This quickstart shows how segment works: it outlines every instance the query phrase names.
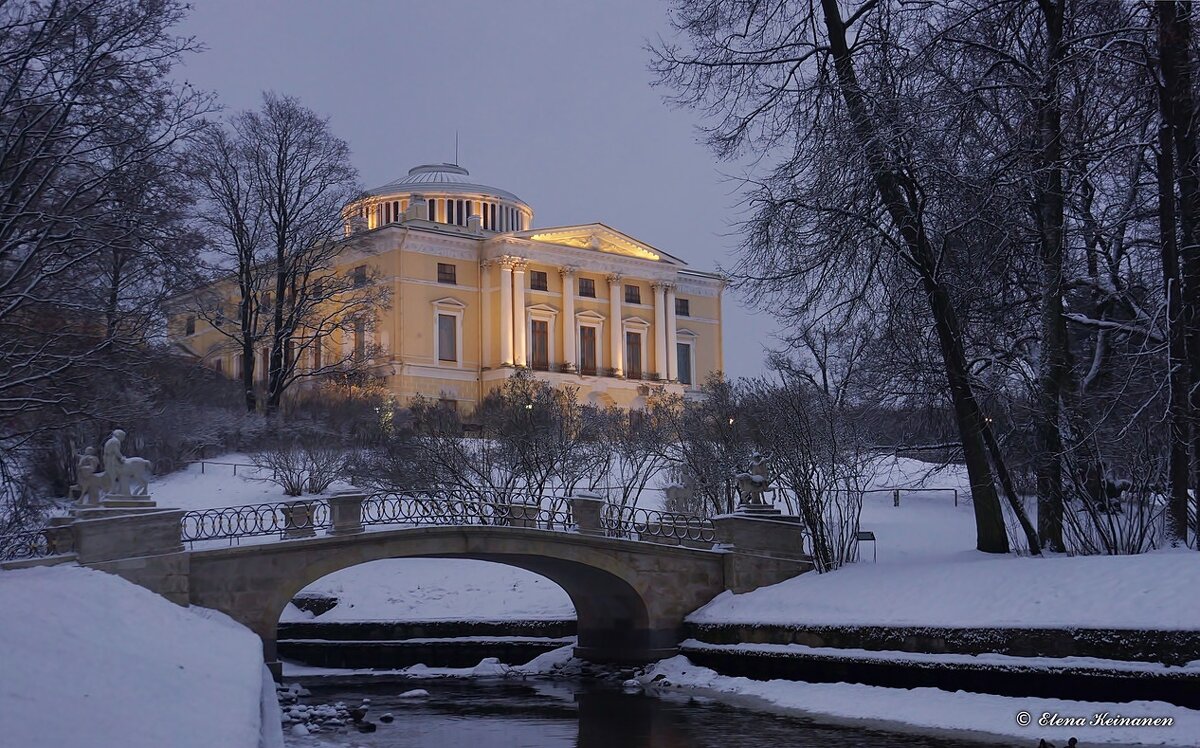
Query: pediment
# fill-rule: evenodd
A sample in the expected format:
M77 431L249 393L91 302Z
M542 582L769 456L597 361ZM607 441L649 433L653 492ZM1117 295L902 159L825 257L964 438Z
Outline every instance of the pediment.
M431 302L434 306L441 307L448 307L460 309L466 309L466 304L459 300L452 297L442 297Z
M589 250L639 259L666 263L680 267L687 266L684 262L649 245L601 223L536 229L517 233L516 236L536 242Z

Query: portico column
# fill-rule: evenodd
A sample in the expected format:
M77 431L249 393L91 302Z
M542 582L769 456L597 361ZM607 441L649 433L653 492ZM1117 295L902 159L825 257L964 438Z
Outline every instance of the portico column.
M609 286L610 308L610 359L615 376L623 376L623 324L621 308L620 286L621 278L620 274L609 274L607 278Z
M654 282L652 286L654 297L654 331L655 351L654 370L662 379L669 379L667 368L667 341L665 300L666 284L661 282Z
M666 378L670 381L678 381L678 365L677 356L678 352L677 337L676 300L676 288L674 284L668 284L666 288L667 350L667 369Z
M515 365L521 367L527 366L526 345L525 272L528 263L520 261L515 264L512 279L513 306L511 319L514 339L513 353Z
M575 278L576 268L571 266L560 267L560 275L562 279L563 317L562 329L563 349L563 362L573 371L578 371L578 363L576 359L576 326L574 302L575 290Z
M501 272L500 285L501 309L500 331L501 339L501 365L510 366L513 362L513 293L512 272L513 264L510 259L505 258L500 261Z

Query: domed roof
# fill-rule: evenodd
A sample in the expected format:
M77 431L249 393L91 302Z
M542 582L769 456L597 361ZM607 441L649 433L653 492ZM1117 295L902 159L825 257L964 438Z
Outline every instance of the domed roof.
M466 194L479 193L524 204L524 201L511 192L472 181L468 169L455 164L442 163L420 165L410 169L407 175L381 186L367 191L373 195L386 195L399 192Z

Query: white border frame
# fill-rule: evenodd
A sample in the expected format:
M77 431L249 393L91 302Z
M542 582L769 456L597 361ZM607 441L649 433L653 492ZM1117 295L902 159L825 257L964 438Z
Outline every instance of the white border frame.
M433 359L435 366L451 368L464 368L463 352L464 348L463 331L463 322L466 304L456 299L447 297L431 302L434 308L433 327ZM439 317L443 315L455 317L456 342L455 361L442 360L440 346L440 322Z

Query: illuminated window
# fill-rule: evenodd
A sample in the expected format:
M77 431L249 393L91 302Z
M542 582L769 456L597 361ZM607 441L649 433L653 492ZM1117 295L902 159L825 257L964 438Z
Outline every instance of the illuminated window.
M580 297L596 298L595 283L593 279L587 278L580 278L578 290Z
M675 312L677 316L690 316L689 311L689 300L685 298L676 298L675 303Z
M625 285L625 303L634 304L641 304L640 293L640 287L635 285Z
M539 291L548 291L548 280L547 273L542 271L531 271L531 289Z
M437 278L439 283L450 284L456 284L456 265L448 263L437 263Z

